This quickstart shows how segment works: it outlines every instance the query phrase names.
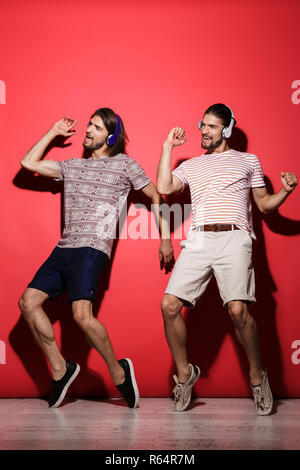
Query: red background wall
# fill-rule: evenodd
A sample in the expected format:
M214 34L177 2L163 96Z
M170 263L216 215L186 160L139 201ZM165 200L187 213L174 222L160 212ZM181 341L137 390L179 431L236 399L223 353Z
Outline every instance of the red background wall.
M178 125L186 129L187 143L173 152L173 166L181 159L201 153L197 123L206 107L216 102L226 102L235 112L237 124L232 146L258 154L269 184L276 192L280 187L280 170L288 170L300 175L298 148L300 100L299 31L299 4L298 0L222 1L123 1L105 2L88 0L39 2L10 0L1 6L1 91L0 100L2 176L1 195L2 205L1 256L0 377L0 397L28 397L48 395L50 385L48 368L19 313L16 302L38 268L56 244L61 231L61 196L52 182L34 177L20 169L20 160L24 154L54 122L65 115L78 119L77 132L64 147L53 147L47 157L60 160L81 156L85 126L91 113L98 107L110 106L123 117L130 140L127 153L135 158L154 182L162 143L171 127ZM95 312L108 329L118 357L132 357L142 396L169 396L172 386L173 363L164 337L160 303L169 275L158 269L158 240L132 240L120 239L109 270L105 273ZM300 397L300 336L298 299L299 287L299 188L278 212L263 218L254 211L255 228L258 239L254 252L258 304L251 310L259 326L263 361L268 369L273 390L277 396ZM249 396L248 370L243 351L235 340L231 321L222 305L216 286L213 282L195 309L185 311L189 334L190 359L202 368L202 375L194 390L198 396ZM64 297L46 305L64 355L80 362L83 369L71 391L74 396L118 396L108 374L103 360L91 349L72 320L70 309ZM177 257L180 250L178 239L173 243ZM135 193L134 202L144 202Z

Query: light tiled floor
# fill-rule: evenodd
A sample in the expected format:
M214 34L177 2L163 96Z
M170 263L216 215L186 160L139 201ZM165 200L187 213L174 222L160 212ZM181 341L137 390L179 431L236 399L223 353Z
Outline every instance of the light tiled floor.
M108 450L112 449L129 450L240 450L255 449L300 450L300 399L286 399L277 401L274 414L264 417L257 416L251 399L204 398L193 400L188 410L182 413L174 413L171 408L172 402L166 398L141 398L138 409L129 409L122 400L116 399L106 400L86 399L66 400L59 409L49 409L46 401L39 399L0 399L0 415L1 425L0 450Z

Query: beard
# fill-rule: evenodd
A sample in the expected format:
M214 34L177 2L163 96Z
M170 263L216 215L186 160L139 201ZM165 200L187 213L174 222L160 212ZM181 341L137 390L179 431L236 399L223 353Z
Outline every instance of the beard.
M222 143L224 139L221 137L220 139L214 142L213 139L208 145L203 143L203 139L201 143L202 148L206 149L207 150L213 150L220 146Z
M96 142L90 141L92 142L86 143L85 141L83 142L83 146L86 150L93 151L101 149L106 143L106 140L101 141L103 142Z

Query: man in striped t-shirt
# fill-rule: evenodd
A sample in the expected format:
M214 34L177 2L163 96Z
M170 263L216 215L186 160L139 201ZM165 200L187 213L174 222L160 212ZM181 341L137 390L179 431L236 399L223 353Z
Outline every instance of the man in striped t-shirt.
M221 297L234 323L237 338L244 347L250 366L249 376L257 413L261 415L271 414L273 401L266 370L262 365L259 352L257 326L247 307L255 301L254 271L252 264L252 240L256 238L253 232L250 193L250 188L258 208L264 213L268 213L280 206L297 185L297 177L292 173L281 172L282 187L277 194L271 195L266 190L262 169L258 159L254 154L239 152L230 148L227 140L230 136L235 122L232 110L226 105L219 103L208 108L199 124L202 134L202 148L207 151L203 154L185 161L171 172L171 153L173 146L182 145L185 141L185 130L179 127L173 128L164 143L157 176L157 188L160 194L167 195L181 192L187 184L190 189L192 205L192 223L187 239L181 242L182 250L170 278L162 303L162 307L166 337L176 365L177 373L174 377L175 383L173 411L184 411L189 405L193 385L201 374L198 366L189 364L186 347L186 328L181 312L183 306L194 306L197 300L201 296L213 275L215 275Z

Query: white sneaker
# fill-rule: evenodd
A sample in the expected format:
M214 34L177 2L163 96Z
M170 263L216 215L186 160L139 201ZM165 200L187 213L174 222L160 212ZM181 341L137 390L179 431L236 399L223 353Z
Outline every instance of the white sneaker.
M189 405L191 398L192 388L195 383L198 379L200 375L200 371L199 367L195 365L189 364L190 370L191 368L191 373L190 377L187 382L183 384L179 383L176 375L173 376L174 380L175 380L176 384L175 388L173 389L174 397L173 407L173 411L184 411Z
M269 383L266 369L263 369L264 373L261 384L256 386L251 386L255 403L256 410L257 414L263 416L268 415L272 412L273 402L273 398Z

